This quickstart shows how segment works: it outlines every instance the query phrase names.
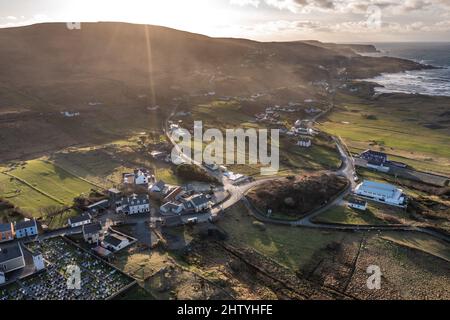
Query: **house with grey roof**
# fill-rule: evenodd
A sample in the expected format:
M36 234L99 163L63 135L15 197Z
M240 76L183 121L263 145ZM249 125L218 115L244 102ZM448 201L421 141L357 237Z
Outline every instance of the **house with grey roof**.
M178 202L167 202L160 207L160 212L162 215L166 215L181 214L184 209L184 205L182 203Z
M153 185L150 189L150 192L155 193L159 193L164 195L166 192L168 188L166 184L163 180L159 180L158 182Z
M142 213L146 213L150 212L150 200L148 194L142 194L138 195L134 194L130 196L125 196L121 198L116 210L117 213L123 213L129 215L137 214Z
M102 239L103 238L103 234L102 225L98 222L94 223L88 224L87 225L83 225L82 229L83 235L84 240L89 243L93 244L94 243L98 244Z
M90 214L86 213L83 214L78 216L72 217L68 219L68 224L73 228L82 226L86 224L90 224L91 222L91 218Z
M108 235L103 239L102 246L107 249L116 252L124 248L130 244L130 243L129 239L125 237L115 233L113 233Z
M209 209L211 206L211 202L209 198L206 195L202 194L197 194L199 195L195 195L190 199L190 203L191 203L193 207L195 212L200 212Z
M19 239L26 237L36 236L38 233L38 228L37 223L35 219L29 220L31 219L25 219L25 220L18 222L16 222L14 227L15 231L16 238Z
M25 261L22 249L20 244L16 242L16 244L0 247L0 272L3 272L5 274L25 267Z

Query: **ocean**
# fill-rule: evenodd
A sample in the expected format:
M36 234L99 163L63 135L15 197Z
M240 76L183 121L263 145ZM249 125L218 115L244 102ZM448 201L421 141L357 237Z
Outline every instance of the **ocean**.
M375 43L376 48L381 52L376 56L389 56L413 60L425 64L441 67L441 69L410 71L400 73L386 74L367 80L383 85L385 87L377 87L375 92L382 93L386 93L397 92L411 94L420 94L436 96L450 96L450 43Z

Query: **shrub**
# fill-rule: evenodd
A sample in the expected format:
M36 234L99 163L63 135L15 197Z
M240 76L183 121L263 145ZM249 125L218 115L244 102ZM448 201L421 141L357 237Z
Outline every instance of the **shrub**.
M217 183L218 181L214 178L210 176L209 176L207 172L201 168L195 165L189 164L181 164L183 165L179 165L176 169L176 174L181 178L185 180L192 180L202 182L213 183Z

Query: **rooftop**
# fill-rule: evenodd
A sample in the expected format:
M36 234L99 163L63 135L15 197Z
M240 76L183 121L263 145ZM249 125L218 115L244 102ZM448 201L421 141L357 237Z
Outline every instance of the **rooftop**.
M395 192L399 189L397 187L389 184L387 184L371 181L366 180L360 185L364 188L368 188L380 190L386 192Z
M33 218L33 220L29 220L28 218L28 220L24 220L16 223L15 225L15 229L18 230L28 228L34 227L36 226L36 222Z
M0 232L11 231L12 229L11 223L7 223L3 224L0 224Z
M3 263L13 259L24 256L21 248L19 244L15 244L13 245L6 246L0 248L0 263Z
M91 217L90 215L85 213L81 215L69 218L69 221L71 224L83 222L91 219Z
M196 206L199 206L209 202L209 199L203 194L195 196L191 199L192 203Z
M359 205L364 206L368 203L366 201L359 199L353 198L348 201L349 203Z
M91 234L100 232L102 229L102 227L100 223L98 222L96 223L92 223L87 225L83 225L83 233L87 234Z
M128 239L124 237L117 234L108 234L103 241L108 244L112 244L110 245L117 246L119 245L124 241Z

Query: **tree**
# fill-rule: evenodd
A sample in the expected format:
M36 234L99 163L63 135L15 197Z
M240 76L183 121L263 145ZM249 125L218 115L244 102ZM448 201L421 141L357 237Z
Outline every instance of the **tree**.
M206 171L199 167L195 165L189 164L181 164L183 165L179 165L176 169L176 174L181 178L185 180L192 180L202 182L213 183L217 183L217 179L214 179L216 178L210 176Z

